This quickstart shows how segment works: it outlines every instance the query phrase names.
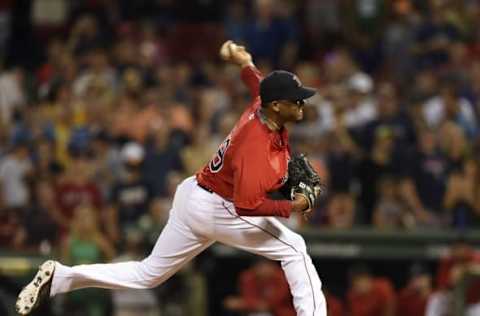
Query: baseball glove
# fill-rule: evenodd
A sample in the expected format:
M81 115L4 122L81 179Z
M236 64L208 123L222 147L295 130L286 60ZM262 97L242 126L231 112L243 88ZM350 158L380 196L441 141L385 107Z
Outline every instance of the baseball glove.
M309 204L309 208L304 212L310 212L318 200L325 195L326 191L325 185L323 184L321 179L309 162L307 158L303 153L298 155L294 155L289 162L288 167L288 180L280 189L280 191L285 198L293 200L296 194L302 194L307 200Z

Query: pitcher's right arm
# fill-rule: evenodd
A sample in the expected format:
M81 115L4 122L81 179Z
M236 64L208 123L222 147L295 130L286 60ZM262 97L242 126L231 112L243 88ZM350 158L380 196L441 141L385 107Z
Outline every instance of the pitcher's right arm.
M231 41L226 41L222 46L220 53L221 58L226 61L237 65L241 67L241 79L249 89L252 99L255 100L259 97L259 88L260 82L263 78L263 76L253 63L251 54L248 52L244 46L238 45Z

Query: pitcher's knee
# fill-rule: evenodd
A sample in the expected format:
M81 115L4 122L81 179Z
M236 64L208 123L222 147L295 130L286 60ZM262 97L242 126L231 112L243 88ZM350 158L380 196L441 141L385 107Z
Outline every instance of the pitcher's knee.
M289 241L290 241L292 247L293 247L295 251L301 253L306 254L307 250L306 247L306 243L304 239L301 235L297 233L293 233L290 237Z
M153 288L157 286L162 283L163 277L165 273L164 269L160 269L152 264L152 262L146 258L145 259L137 263L139 268L138 271L143 287L148 288Z
M149 276L148 278L143 280L142 283L142 284L145 289L151 289L155 288L160 285L161 282L154 276Z
M289 236L288 241L289 249L288 254L284 256L281 260L283 265L291 263L300 261L304 264L311 264L311 259L307 251L306 243L303 237L297 233L293 233Z

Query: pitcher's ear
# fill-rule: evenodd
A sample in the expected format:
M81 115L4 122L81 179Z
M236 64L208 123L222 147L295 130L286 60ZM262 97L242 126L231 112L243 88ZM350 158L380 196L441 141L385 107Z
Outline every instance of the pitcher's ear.
M271 102L272 109L276 112L279 112L280 110L280 105L278 101L275 101Z

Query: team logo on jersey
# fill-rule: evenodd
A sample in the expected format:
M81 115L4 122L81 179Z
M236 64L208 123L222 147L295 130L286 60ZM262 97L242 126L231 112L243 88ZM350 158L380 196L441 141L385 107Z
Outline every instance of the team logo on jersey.
M230 134L219 147L219 148L209 164L209 168L212 173L216 173L220 171L222 169L224 161L225 154L230 144L231 141Z

